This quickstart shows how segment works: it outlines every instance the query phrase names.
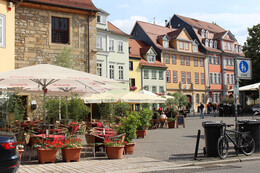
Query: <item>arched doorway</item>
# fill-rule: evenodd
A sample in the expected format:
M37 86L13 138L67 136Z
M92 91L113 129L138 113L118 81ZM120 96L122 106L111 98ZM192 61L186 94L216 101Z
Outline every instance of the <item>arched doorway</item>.
M192 96L191 95L187 95L188 102L191 103L192 103Z

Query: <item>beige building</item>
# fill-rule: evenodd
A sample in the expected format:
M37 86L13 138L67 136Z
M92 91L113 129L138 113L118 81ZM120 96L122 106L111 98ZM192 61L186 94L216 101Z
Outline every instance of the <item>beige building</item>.
M61 1L57 0L23 0L22 2L16 10L15 19L16 17L15 46L15 51L16 55L15 64L15 68L19 68L40 63L51 63L60 52L65 48L72 48L73 61L75 62L75 68L84 71L96 74L96 15L98 10L94 5L91 0L68 1L68 0Z
M8 71L14 69L15 49L15 5L13 2L5 0L0 0L0 58L1 56L0 72Z

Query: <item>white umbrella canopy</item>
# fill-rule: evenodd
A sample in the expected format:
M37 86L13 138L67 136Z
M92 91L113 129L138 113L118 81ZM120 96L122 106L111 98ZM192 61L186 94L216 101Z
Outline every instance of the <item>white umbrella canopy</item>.
M157 95L151 92L144 89L142 90L141 90L137 93L140 93L148 95L157 96Z
M117 94L118 99L122 102L131 103L165 103L165 101L166 99L156 96L148 95L140 93L134 92L126 92L128 93L123 93Z
M241 87L239 87L239 91L247 91L258 90L260 86L260 81L259 83L255 83L255 84L248 85Z
M115 94L109 93L102 93L98 94L92 94L91 96L85 95L84 95L80 98L84 99L84 103L114 103L118 102L119 99L118 98Z
M43 102L44 114L44 125L46 117L45 104L45 96L48 89L53 90L61 90L72 91L72 90L80 87L85 89L87 89L83 91L95 93L103 92L107 90L115 88L108 84L111 83L116 83L117 81L105 78L92 74L84 72L66 68L48 64L41 64L37 65L31 66L0 73L0 87L17 87L21 88L30 89L41 88L43 92L43 96L44 100Z

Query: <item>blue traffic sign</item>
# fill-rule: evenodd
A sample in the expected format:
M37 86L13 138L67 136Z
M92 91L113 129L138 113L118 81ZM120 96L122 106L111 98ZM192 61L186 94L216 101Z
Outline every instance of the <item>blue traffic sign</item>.
M249 67L248 63L245 61L241 61L239 64L239 68L242 73L246 73L248 71Z

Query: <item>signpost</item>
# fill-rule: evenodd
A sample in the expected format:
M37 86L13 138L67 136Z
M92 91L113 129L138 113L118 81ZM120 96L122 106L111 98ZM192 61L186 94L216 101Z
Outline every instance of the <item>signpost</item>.
M242 79L251 80L252 76L252 68L251 59L240 57L236 57L235 62L235 75L234 73L235 81L234 91L235 105L235 119L236 129L237 131L238 121L237 119L238 115L238 110L237 106L239 101L239 79Z

